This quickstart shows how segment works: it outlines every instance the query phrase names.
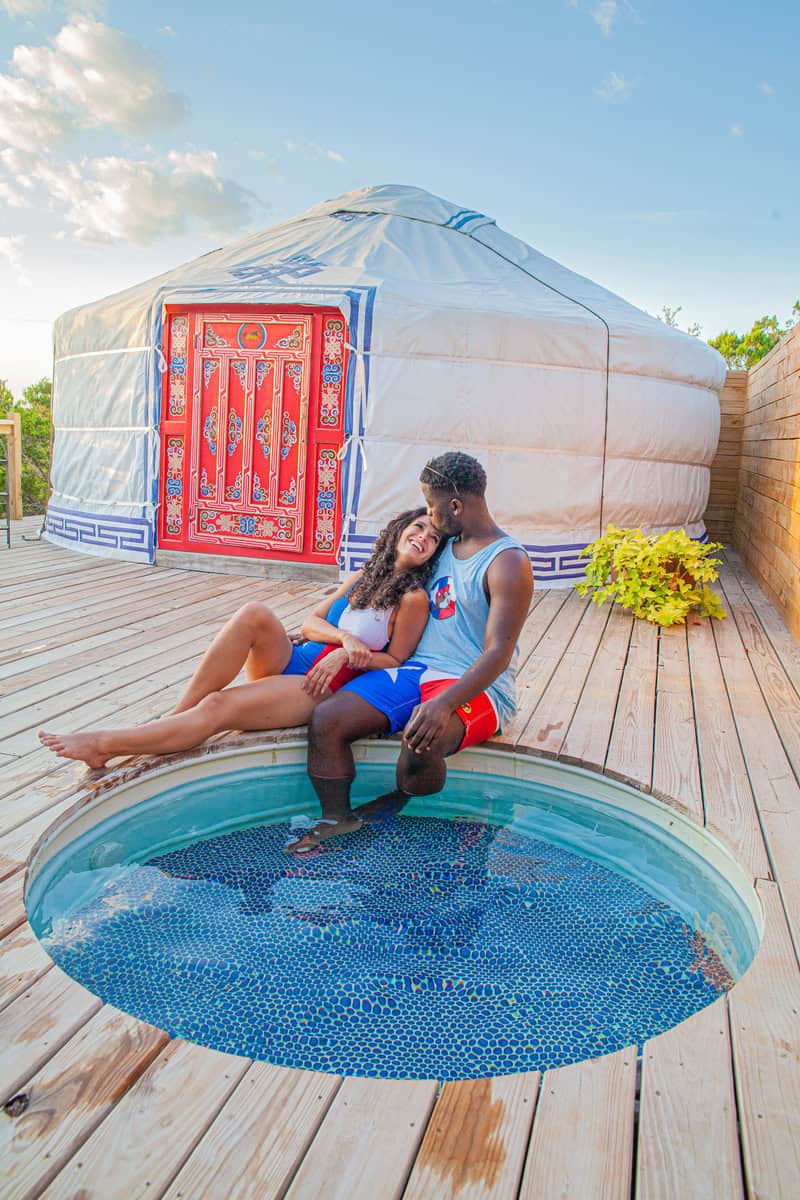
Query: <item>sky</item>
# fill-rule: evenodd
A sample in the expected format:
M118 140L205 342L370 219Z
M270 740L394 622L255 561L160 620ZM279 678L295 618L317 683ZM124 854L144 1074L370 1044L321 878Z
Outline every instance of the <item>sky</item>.
M0 0L0 373L15 393L51 372L51 322L59 313L121 289L357 187L390 183L414 185L493 217L504 229L653 314L680 306L679 325L699 324L706 338L730 327L742 332L765 312L786 320L800 293L800 161L798 129L800 6L795 0L767 0L758 8L738 2L659 0L463 0L457 7L430 0L281 3L241 0L236 4L34 0Z

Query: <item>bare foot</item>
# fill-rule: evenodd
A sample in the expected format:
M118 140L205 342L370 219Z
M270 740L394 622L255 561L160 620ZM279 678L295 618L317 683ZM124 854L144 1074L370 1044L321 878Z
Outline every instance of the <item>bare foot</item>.
M105 766L110 756L103 754L99 747L99 741L97 735L92 733L58 734L39 731L38 736L43 746L62 757L84 761L92 769L99 769Z
M354 815L336 820L322 820L310 830L305 833L297 840L284 847L289 854L301 856L308 856L319 849L321 841L361 829L362 821Z

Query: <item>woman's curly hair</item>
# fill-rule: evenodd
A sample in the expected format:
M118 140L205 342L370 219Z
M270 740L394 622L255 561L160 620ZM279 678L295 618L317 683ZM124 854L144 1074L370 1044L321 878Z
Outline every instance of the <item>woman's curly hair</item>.
M351 609L363 609L369 607L379 610L392 609L406 592L427 586L438 551L425 563L397 575L393 571L399 538L410 523L427 512L425 506L402 512L386 525L377 537L373 551L363 569L363 573L350 592L348 599Z

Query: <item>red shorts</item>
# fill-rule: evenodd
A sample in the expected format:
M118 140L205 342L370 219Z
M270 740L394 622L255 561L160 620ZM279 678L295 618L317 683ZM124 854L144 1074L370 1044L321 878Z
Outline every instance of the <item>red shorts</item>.
M454 710L465 726L464 736L459 746L459 750L484 742L498 731L500 723L492 701L485 692ZM421 700L426 701L434 698L451 686L457 680L443 678L426 681L424 677L420 685Z
M363 673L361 670L352 668L347 664L344 664L330 682L330 691L334 692L340 689L344 685ZM322 660L333 651L342 648L335 645L329 645L316 656L311 665L312 667Z

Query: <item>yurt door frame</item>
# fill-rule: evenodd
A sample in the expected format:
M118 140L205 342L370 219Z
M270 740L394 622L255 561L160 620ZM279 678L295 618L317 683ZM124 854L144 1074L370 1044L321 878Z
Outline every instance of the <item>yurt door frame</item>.
M339 451L343 442L347 328L339 310L288 307L253 309L207 307L167 309L164 328L165 354L169 368L162 399L159 546L167 550L318 563L335 563L341 527Z

